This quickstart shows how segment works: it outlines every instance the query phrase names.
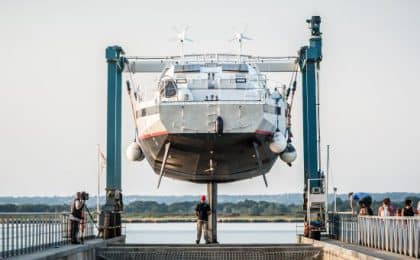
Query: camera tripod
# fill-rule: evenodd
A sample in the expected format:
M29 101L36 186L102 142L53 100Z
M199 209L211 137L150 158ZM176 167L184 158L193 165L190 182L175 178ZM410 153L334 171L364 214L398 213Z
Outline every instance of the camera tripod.
M86 209L87 212L91 220L95 227L98 231L99 233L99 229L89 209L84 202L83 207L82 209ZM83 238L84 233L84 229L83 227L81 234L81 239L82 243L84 240L84 236ZM83 225L87 224L84 221Z

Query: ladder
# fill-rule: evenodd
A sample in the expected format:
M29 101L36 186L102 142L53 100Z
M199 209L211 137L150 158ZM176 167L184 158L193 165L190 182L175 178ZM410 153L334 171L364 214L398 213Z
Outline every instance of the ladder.
M219 112L219 108L218 104L214 103L208 103L207 106L207 122L208 132L210 133L214 133L215 131L216 121L220 111Z
M327 195L325 183L326 179L324 178L314 178L312 179L308 179L307 188L308 186L307 193L307 200L306 217L308 225L315 226L311 224L319 220L321 224L317 227L311 229L316 231L326 232L326 223L327 215L326 217L327 203L328 203L327 199Z

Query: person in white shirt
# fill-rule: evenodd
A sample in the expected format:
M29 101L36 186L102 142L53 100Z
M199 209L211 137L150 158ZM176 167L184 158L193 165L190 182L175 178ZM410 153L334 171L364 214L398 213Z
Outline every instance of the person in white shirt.
M420 201L418 201L417 206L417 215L420 215Z
M394 208L392 207L390 198L385 198L383 201L382 206L379 207L378 211L378 215L382 217L393 216L394 214Z

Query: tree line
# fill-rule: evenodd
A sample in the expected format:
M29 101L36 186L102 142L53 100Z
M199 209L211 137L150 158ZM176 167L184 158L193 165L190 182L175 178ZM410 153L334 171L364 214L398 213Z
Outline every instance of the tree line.
M238 202L230 202L218 203L217 212L222 215L241 216L265 216L284 215L303 216L305 213L301 204L286 204L263 201L246 200ZM124 212L129 214L133 213L145 216L152 216L189 215L193 214L197 203L192 201L180 202L170 203L172 204L159 203L155 201L134 201L124 206ZM0 204L0 212L68 212L70 208L69 204L56 205L38 204ZM337 198L337 211L347 211L350 209L348 201ZM372 208L376 211L381 204L381 201L373 201ZM404 201L393 202L394 208L402 208ZM407 197L413 201L413 207L420 199L420 197ZM333 202L329 206L329 210L333 210Z
M295 215L303 213L302 206L298 204L291 204L287 205L279 203L269 202L263 201L246 200L235 203L227 202L218 204L217 211L219 214L230 215L242 215L265 216L291 214ZM193 214L197 203L192 201L180 202L170 203L172 204L159 203L155 201L134 201L124 206L124 213L136 213L144 216L175 215L189 215ZM56 205L38 204L0 204L0 212L66 212L70 210L69 204Z
M61 205L57 205L37 204L0 204L0 212L59 212L70 211L70 205L63 204Z
M220 214L237 216L242 215L261 216L284 215L298 215L303 213L302 206L297 204L291 204L287 205L279 203L261 201L246 200L234 203L231 202L219 203L216 210ZM160 203L152 201L136 201L126 205L124 211L127 213L140 213L145 216L168 215L192 215L198 202L178 202L170 204Z

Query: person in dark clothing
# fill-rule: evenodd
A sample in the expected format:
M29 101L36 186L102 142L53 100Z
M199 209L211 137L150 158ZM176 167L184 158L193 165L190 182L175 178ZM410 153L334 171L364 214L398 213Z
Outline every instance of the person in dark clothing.
M69 218L70 220L70 231L71 243L73 244L77 244L81 243L78 240L79 227L84 215L83 210L84 206L84 202L81 198L81 193L77 191L75 198L72 203L71 208L71 213Z
M368 207L367 210L367 212L369 216L373 216L374 214L374 213L371 207Z
M206 196L202 194L200 201L197 205L195 209L195 213L197 217L197 235L196 244L199 244L201 239L202 231L204 232L204 238L207 244L209 242L208 235L208 217L211 213L211 211L210 207L206 202Z
M405 206L402 210L402 216L406 216L410 217L415 215L416 214L415 210L412 206L412 201L410 199L406 199L405 202Z

